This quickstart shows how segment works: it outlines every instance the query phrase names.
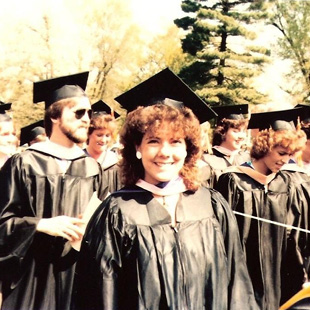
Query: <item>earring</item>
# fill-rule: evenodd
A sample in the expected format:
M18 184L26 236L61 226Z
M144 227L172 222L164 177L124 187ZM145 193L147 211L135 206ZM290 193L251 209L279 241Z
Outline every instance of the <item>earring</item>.
M142 155L140 151L137 151L136 154L137 159L139 159L139 161L142 157Z

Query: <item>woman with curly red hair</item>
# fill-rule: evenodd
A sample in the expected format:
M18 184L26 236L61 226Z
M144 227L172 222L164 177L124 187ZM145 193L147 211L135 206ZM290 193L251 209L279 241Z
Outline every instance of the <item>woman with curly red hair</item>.
M297 229L306 227L301 219L309 213L301 205L303 197L297 195L298 190L291 182L283 167L291 158L302 150L307 140L302 130L293 128L289 122L280 120L269 122L271 126L258 132L252 143L251 153L251 161L239 166L230 169L221 175L216 188L223 194L236 214L242 246L246 255L246 261L252 282L256 299L261 310L268 310L278 309L282 303L292 296L302 287L304 281L307 281L305 265L306 261L302 261L302 257L306 258L309 245L307 250L302 234L297 233L293 226ZM268 118L269 113L262 113L260 120L262 125L266 124L262 118ZM258 116L252 113L253 123ZM274 116L279 117L280 113ZM251 119L249 126L251 128Z
M126 310L141 309L164 310L172 309L203 310L225 310L256 309L253 293L242 251L235 218L227 203L219 193L214 190L200 186L197 162L201 157L200 142L200 123L191 110L185 107L177 108L160 103L150 106L140 107L129 113L120 134L122 160L120 164L124 188L112 194L98 209L89 224L81 249L76 280L75 309L93 309Z

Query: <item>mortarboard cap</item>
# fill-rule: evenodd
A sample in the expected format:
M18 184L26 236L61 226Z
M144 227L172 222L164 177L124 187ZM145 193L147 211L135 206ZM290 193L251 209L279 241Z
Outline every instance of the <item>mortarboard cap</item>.
M94 112L105 112L112 115L116 118L120 117L120 115L108 106L104 101L100 100L90 106Z
M227 119L236 120L244 119L244 114L248 114L248 104L242 104L238 105L233 105L219 106L215 106L211 108L218 114L218 121L219 121L225 118Z
M184 105L192 110L199 120L202 123L211 119L217 116L215 112L198 96L176 75L168 68L166 68L128 91L115 98L115 100L121 104L121 106L129 112L135 109L139 106L145 106L154 104L155 102L162 101L167 105L180 106Z
M33 102L36 103L43 101L45 102L45 110L53 103L63 99L71 98L75 97L86 96L85 91L87 83L89 71L80 73L51 79L37 82L34 83L33 90Z
M304 122L305 123L310 123L310 105L302 104L298 104L293 108L304 108L304 113L301 114L303 115L300 115L300 121Z
M46 133L45 132L44 125L44 121L42 120L36 122L21 128L20 143L21 146L27 143L29 144L29 142L35 139L38 135Z
M248 129L253 129L257 128L260 130L271 128L275 130L295 129L295 126L299 117L306 111L303 107L293 108L293 109L273 111L266 112L256 113L251 114L250 121L249 119Z
M10 110L11 108L12 103L5 103L1 101L0 102L0 114L5 114L7 110Z

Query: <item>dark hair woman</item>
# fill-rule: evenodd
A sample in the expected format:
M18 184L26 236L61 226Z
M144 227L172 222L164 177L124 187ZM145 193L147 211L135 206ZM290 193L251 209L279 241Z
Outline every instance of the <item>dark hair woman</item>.
M249 160L250 158L249 154L246 148L247 146L247 130L248 120L242 115L248 113L248 105L234 105L232 106L222 106L217 108L213 108L219 115L219 119L216 127L213 132L212 145L212 152L208 153L204 152L201 159L210 166L211 171L210 178L207 182L208 186L215 187L219 177L225 169L231 166L239 165Z
M199 172L196 163L200 156L200 131L199 122L190 109L173 107L162 104L156 104L148 107L140 107L129 113L120 135L120 141L123 146L121 166L124 188L112 194L98 209L89 223L85 238L82 244L76 279L74 309L150 309L154 310L175 309L199 310L208 309L226 310L256 309L252 288L241 248L236 221L227 203L217 191L200 186L198 179Z

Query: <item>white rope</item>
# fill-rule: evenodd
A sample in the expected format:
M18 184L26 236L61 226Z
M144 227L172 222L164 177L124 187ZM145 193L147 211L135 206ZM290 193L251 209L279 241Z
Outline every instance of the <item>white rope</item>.
M310 230L305 229L301 228L286 224L262 218L246 214L237 211L233 211L233 213L234 213L241 216L253 219L264 222L271 224L272 224L283 227L292 229L303 232L308 233L310 234Z

